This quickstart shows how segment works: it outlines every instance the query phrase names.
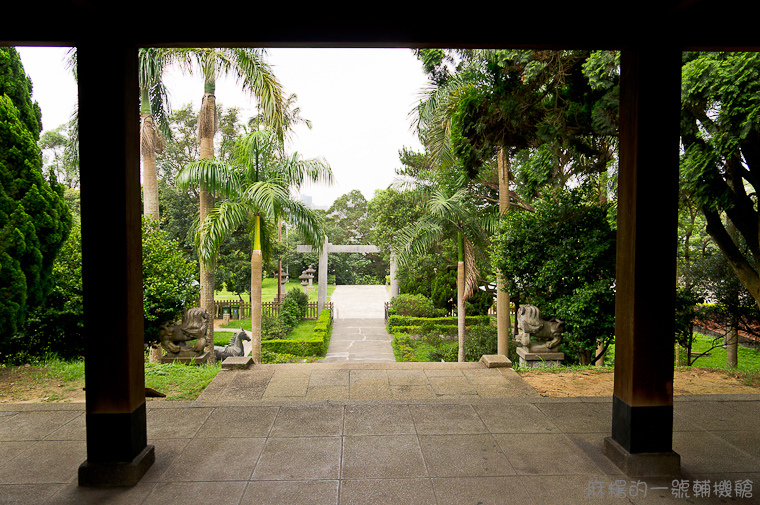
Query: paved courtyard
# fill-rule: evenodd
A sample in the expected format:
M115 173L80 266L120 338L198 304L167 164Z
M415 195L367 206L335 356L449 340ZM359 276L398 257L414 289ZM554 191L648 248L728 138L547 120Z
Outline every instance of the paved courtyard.
M371 324L377 317L358 317L346 302L338 304L336 330L344 329L351 346L321 363L258 365L242 371L222 370L195 402L147 401L148 443L154 445L156 461L139 483L132 488L92 489L77 486L77 468L86 459L85 404L0 404L0 504L263 505L358 505L621 504L760 503L760 394L675 396L673 448L680 455L682 470L678 476L631 478L621 473L603 454L603 441L611 432L612 406L611 397L543 398L511 369L486 367L480 363L396 363L392 360L374 360L356 349L375 346L380 339L358 337L381 332Z
M681 455L682 471L674 487L674 477L629 479L602 454L603 439L611 433L611 398L542 398L512 371L495 371L478 364L409 367L404 364L333 364L263 365L244 371L222 371L196 402L148 401L148 440L155 446L156 462L138 485L131 488L103 490L78 487L77 468L86 458L84 404L5 404L0 407L0 504L238 504L538 504L760 503L760 395L676 396L674 450ZM714 489L724 489L728 481L734 501L718 497ZM695 489L701 489L710 480L710 498L695 498Z

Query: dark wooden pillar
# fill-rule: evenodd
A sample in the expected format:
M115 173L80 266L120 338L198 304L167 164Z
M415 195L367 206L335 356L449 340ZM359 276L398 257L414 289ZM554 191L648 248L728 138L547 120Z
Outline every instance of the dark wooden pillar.
M79 484L83 486L135 485L154 461L153 447L147 444L143 341L141 215L138 133L137 49L102 40L78 45L78 63L84 307L86 345L85 366L87 459L79 468Z
M605 453L627 473L638 475L676 472L681 460L672 450L674 343L674 305L676 270L677 210L681 52L676 48L648 47L623 50L621 57L620 137L618 195L615 369L613 405L612 436L605 440Z

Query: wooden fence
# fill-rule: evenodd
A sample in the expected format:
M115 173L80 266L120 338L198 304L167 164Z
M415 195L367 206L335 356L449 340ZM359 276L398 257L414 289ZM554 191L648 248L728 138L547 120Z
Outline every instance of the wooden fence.
M222 301L215 301L215 319L222 319L226 310L230 314L230 320L245 319L251 318L251 304L247 302L243 302L228 300ZM277 316L280 310L281 302L262 302L262 315ZM305 319L311 319L316 320L319 315L317 310L318 306L317 302L308 302ZM328 302L324 308L332 309L332 303Z

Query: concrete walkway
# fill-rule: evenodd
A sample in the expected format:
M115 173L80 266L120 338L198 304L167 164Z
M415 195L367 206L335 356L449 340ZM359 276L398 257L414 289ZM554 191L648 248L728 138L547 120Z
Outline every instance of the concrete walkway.
M611 433L612 403L609 397L577 398L542 398L512 371L489 369L480 364L341 364L260 365L245 371L222 371L196 402L148 401L148 443L155 446L156 461L136 487L117 489L90 489L77 486L77 468L86 458L84 404L0 404L0 504L94 504L165 505L205 504L236 505L270 504L371 505L580 504L721 503L757 504L760 490L760 395L679 396L675 397L673 448L681 457L682 475L659 478L628 478L603 456L603 440ZM709 481L710 497L695 498L695 484ZM724 486L732 500L718 496L715 485ZM428 387L434 394L415 399L422 387Z
M384 317L384 302L390 301L387 287L367 285L357 286L338 285L332 294L330 300L333 304L333 329L329 347L325 358L317 362L326 363L357 362L396 362L391 345L392 337L386 332Z

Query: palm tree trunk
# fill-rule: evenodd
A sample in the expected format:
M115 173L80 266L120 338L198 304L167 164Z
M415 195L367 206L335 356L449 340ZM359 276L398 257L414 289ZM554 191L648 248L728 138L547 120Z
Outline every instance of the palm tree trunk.
M141 148L142 166L142 174L144 209L143 213L147 217L158 222L159 218L158 186L157 181L156 161L155 150L151 148ZM155 135L152 117L148 114L143 114L141 120L148 135Z
M464 299L465 277L465 267L463 261L459 261L457 268L457 312L458 334L458 362L465 362L465 349L464 345L465 339L465 303Z
M141 100L140 150L142 165L143 211L144 216L155 221L159 221L158 187L156 170L155 145L156 133L154 129L154 122L151 114L149 97L147 91L143 90ZM161 346L149 347L149 363L160 363L163 353Z
M464 297L465 293L465 273L464 250L464 238L461 232L458 235L458 254L457 277L457 311L458 333L458 362L465 362L465 357L465 303Z
M208 329L206 350L209 351L209 362L215 362L213 321L215 317L214 292L215 274L213 265L206 265L201 261L200 268L201 295L200 306L208 311L211 322ZM199 128L200 154L200 159L212 159L214 155L213 128ZM207 189L207 185L203 182L200 186L199 205L199 218L202 223L215 203L213 196ZM215 111L215 98L213 94L205 94L204 102L209 101L205 110ZM203 124L204 120L208 121L208 118L199 117L199 123ZM205 112L202 106L200 115Z
M262 269L263 261L260 240L260 216L254 216L254 245L251 260L251 303L252 349L252 357L255 364L261 364L261 305L262 283Z
M510 323L510 295L506 291L501 272L497 272L497 354L507 356L508 352L508 338ZM499 212L501 216L505 216L509 208L510 203L509 194L509 170L504 149L500 147L497 158L499 185Z

